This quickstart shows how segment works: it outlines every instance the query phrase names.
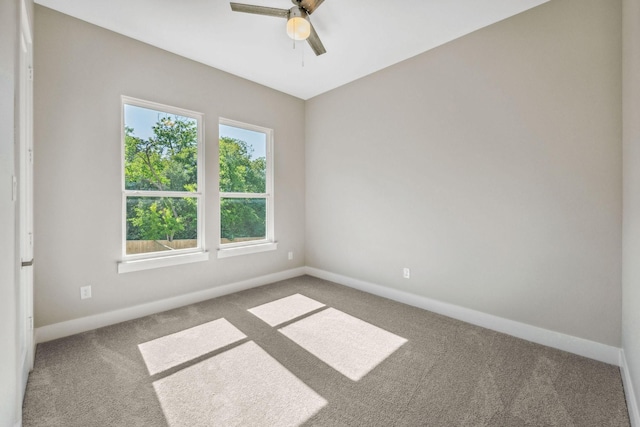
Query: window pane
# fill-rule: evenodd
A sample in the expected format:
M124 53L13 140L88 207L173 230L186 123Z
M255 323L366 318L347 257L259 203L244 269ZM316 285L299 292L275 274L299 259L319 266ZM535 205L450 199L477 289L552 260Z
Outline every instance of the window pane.
M221 243L231 243L258 240L262 240L266 238L266 199L262 198L253 198L249 199L243 198L221 198Z
M192 118L180 116L146 108L124 104L125 136L125 189L131 190L178 191L197 191L197 149L198 145L197 120Z
M197 199L193 197L178 198L168 197L127 197L127 208L126 225L127 229L126 244L126 255L143 253L178 250L197 247Z
M219 127L220 131L219 157L220 165L220 192L266 193L266 155L267 137L265 133L238 128L221 124Z

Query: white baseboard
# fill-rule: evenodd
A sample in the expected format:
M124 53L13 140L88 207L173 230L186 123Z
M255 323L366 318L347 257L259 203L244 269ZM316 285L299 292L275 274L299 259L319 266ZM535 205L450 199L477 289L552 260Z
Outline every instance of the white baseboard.
M156 313L207 300L213 298L299 276L305 274L305 267L297 268L258 277L239 282L233 283L174 297L117 310L39 327L35 331L36 343L40 343L111 325Z
M631 379L628 367L624 350L620 350L620 365L622 377L626 398L629 415L631 423L631 427L640 427L640 410L634 389L632 379Z
M293 269L262 276L201 291L100 314L85 317L36 328L35 335L37 344L106 326L199 302L236 292L307 274L410 305L540 344L555 348L614 365L620 365L621 361L619 348L556 332L518 322L421 296L310 267L301 267Z
M620 361L620 348L615 347L541 328L436 300L403 291L382 286L318 269L310 267L305 267L306 274L366 292L460 320L479 326L540 344L610 364L618 366Z

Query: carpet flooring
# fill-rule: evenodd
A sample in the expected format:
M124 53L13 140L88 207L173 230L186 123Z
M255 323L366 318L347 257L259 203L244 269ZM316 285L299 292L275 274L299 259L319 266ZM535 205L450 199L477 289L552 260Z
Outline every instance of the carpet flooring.
M38 345L34 370L29 378L23 411L23 426L128 426L512 426L630 426L618 367L552 349L312 277L303 276Z

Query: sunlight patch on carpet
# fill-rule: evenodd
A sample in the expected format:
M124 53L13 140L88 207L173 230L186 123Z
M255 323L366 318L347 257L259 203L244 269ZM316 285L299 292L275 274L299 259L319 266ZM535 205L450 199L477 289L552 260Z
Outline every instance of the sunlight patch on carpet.
M280 332L312 354L351 380L358 381L394 352L408 340L384 330L333 308L329 308L320 312L280 329Z
M276 326L294 319L326 305L300 294L296 294L271 302L247 310L271 326Z
M252 340L152 383L169 426L173 427L186 426L192 427L203 426L300 426L326 405L327 401L310 388L280 364Z
M225 319L221 318L217 320L206 323L138 345L140 351L148 368L150 375L154 375L203 355L239 341L247 337L244 334Z

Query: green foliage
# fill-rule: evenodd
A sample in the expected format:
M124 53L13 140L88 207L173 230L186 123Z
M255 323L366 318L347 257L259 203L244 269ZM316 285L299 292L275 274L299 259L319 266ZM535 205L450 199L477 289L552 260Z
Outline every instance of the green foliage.
M221 203L221 236L232 241L238 238L244 238L248 237L257 238L264 238L266 230L266 204L264 198L239 199L222 198Z
M252 159L252 147L244 141L226 137L222 137L219 142L220 178L220 192L253 193L266 193L266 159L263 157ZM265 238L266 224L266 200L262 198L248 198L244 199L228 198L221 198L221 237L230 240L249 237L258 238Z
M195 192L197 188L197 129L195 120L176 116L165 115L152 127L154 136L145 140L136 136L132 127L125 127L125 188L129 190L156 191L180 191ZM130 197L127 202L127 216L129 224L127 228L127 240L152 240L195 239L197 235L197 202L195 198L168 198Z
M171 202L165 198L161 200L162 206L158 208L158 202L153 202L147 206L142 201L134 207L135 216L129 220L132 225L139 228L143 240L158 240L161 235L165 240L172 241L176 232L184 230L184 220L180 217L174 217L170 206Z
M197 184L197 130L195 120L178 117L164 116L153 127L154 137L145 140L141 138L134 136L132 127L125 127L125 189L132 190L185 191L187 186L192 187L194 192Z
M262 157L252 160L253 149L244 141L226 137L221 137L219 143L220 171L220 192L229 192L264 193L266 186L266 159Z
M195 120L165 114L153 127L153 136L147 139L137 138L132 127L125 127L125 188L129 190L152 191L180 191L197 192L197 129ZM156 240L197 239L197 199L193 197L142 197L132 196L127 198L127 240ZM219 141L220 181L220 192L266 193L266 159L262 157L253 159L253 148L244 141L222 136ZM221 203L221 237L231 240L239 238L263 238L266 231L266 200L262 198L222 198Z

